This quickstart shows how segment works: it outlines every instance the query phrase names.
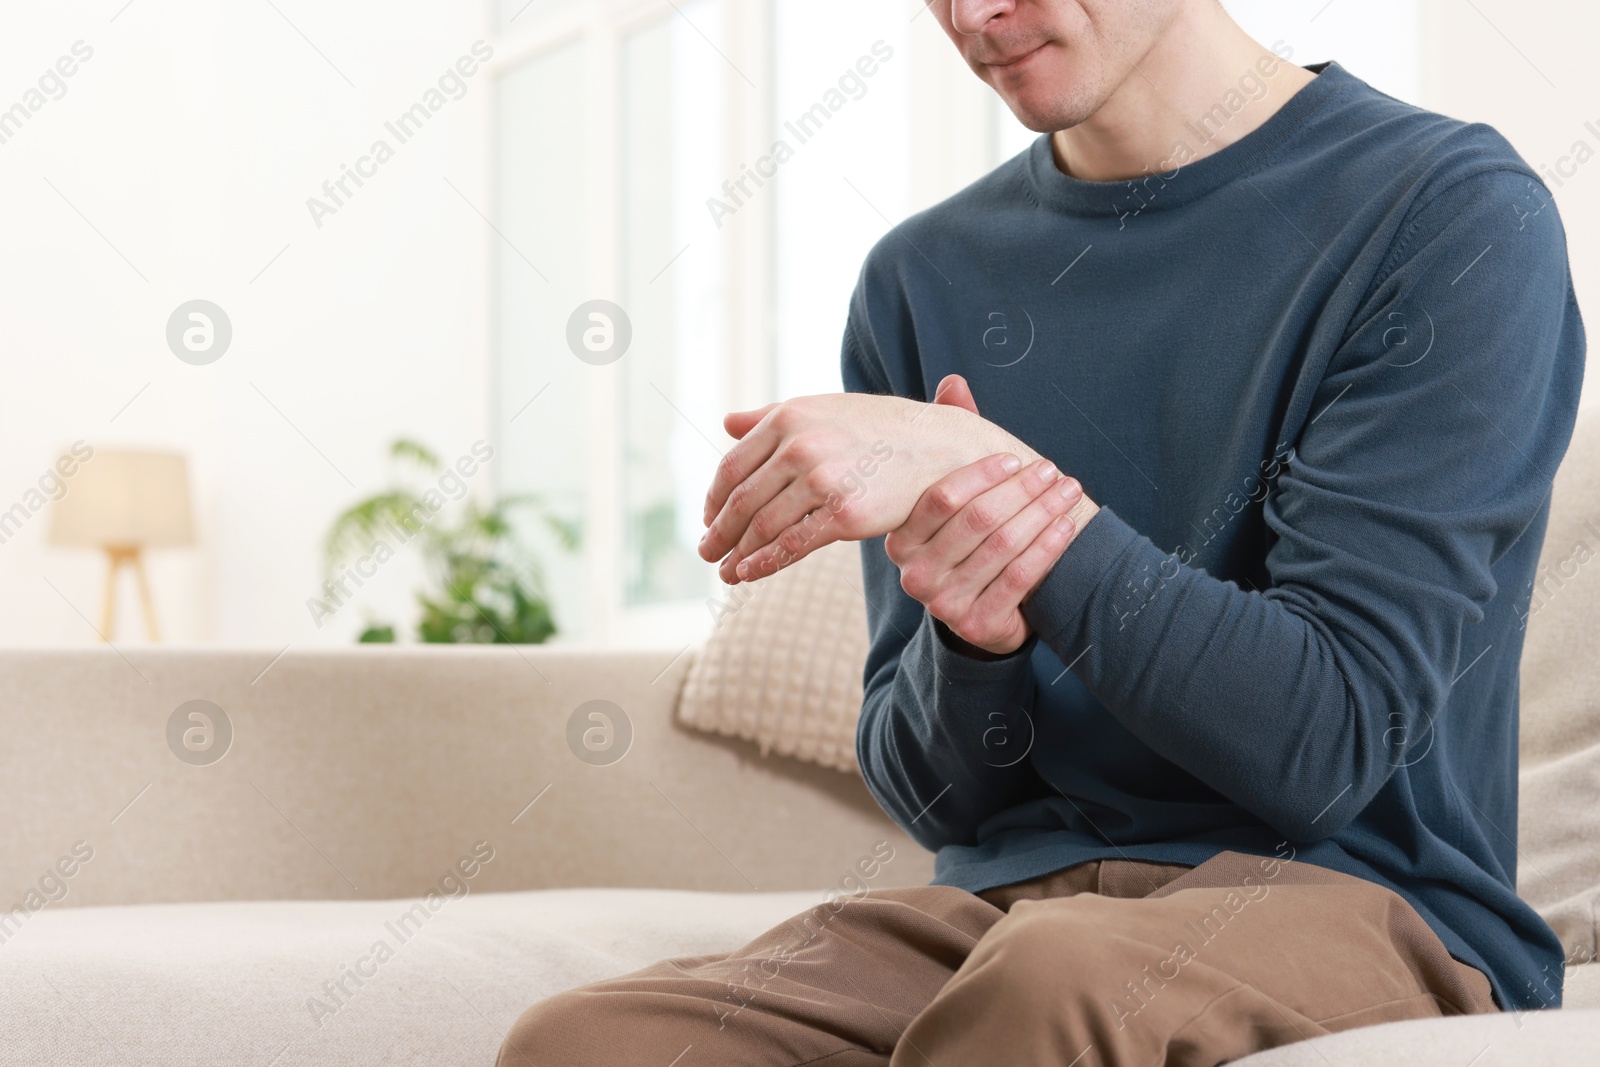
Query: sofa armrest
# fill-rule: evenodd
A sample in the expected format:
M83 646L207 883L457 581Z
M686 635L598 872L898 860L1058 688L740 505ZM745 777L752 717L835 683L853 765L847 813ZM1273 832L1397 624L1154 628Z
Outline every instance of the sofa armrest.
M48 878L40 894L74 905L245 899L397 897L424 893L481 840L496 850L472 882L477 891L608 885L721 890L818 889L837 884L882 840L895 850L874 886L921 884L931 877L931 858L888 821L857 777L788 760L765 759L745 743L684 731L671 718L690 655L659 651L401 646L284 653L198 650L0 651L0 810L7 812L0 861L0 910L36 887L81 840L94 853L68 877ZM225 710L234 734L225 757L204 767L181 762L168 745L168 722L179 705L199 698ZM568 724L574 710L589 700L609 700L625 713L634 737L623 759L592 766L569 747Z

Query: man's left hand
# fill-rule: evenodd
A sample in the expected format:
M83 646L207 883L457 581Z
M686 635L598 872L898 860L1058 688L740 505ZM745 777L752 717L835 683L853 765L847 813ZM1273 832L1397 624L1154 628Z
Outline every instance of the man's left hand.
M1085 498L1077 481L1061 474L1047 459L1023 466L1011 455L995 455L955 471L932 486L922 495L906 523L885 538L886 554L900 568L902 588L962 640L984 651L1002 655L1017 651L1032 633L1020 607L1043 581L1079 531L1078 522L1087 522L1098 508Z

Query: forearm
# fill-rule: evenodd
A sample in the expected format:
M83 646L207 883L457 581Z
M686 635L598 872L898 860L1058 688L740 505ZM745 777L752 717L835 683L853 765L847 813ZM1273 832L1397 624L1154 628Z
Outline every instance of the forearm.
M1036 632L1106 708L1146 744L1294 840L1315 840L1335 832L1364 807L1400 761L1393 737L1420 737L1447 693L1454 634L1447 625L1426 644L1393 641L1385 633L1352 633L1353 623L1330 617L1307 589L1244 590L1166 553L1107 511L1078 539L1024 610Z
M972 843L982 822L1017 803L1037 782L1027 755L1031 747L1034 678L1030 663L1031 641L1010 656L990 657L958 650L959 641L899 590L879 542L863 544L873 643L857 740L858 758L864 778L884 809L917 840L932 850L951 843Z

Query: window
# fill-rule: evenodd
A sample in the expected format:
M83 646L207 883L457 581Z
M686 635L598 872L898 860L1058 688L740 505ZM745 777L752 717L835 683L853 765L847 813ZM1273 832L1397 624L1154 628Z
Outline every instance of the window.
M857 0L776 0L774 35L784 45L774 56L774 136L794 150L775 183L776 396L785 397L840 390L839 351L848 302L864 257L881 235L909 213L909 20L902 5L861 3ZM827 106L842 101L836 112Z
M593 241L583 210L588 184L585 118L581 110L548 106L550 101L568 96L583 80L585 49L568 40L506 70L498 77L496 106L499 129L496 183L500 191L494 221L503 238L494 244L497 296L494 416L496 459L492 467L500 494L534 493L583 530L588 541L593 490L586 465L574 460L591 428L586 417L587 367L564 348L563 339L570 309L591 296L586 280ZM526 524L522 531L544 563L545 577L564 632L583 632L591 624L585 572L540 525Z
M707 592L706 564L696 555L704 494L714 474L726 401L723 373L726 309L724 244L703 203L722 183L724 68L717 55L722 21L719 0L693 0L626 34L621 41L620 166L622 303L632 318L634 344L619 366L620 513L624 529L615 549L624 607L702 600Z
M720 419L735 402L733 364L769 365L770 351L748 351L730 360L729 235L706 206L728 174L731 85L747 88L728 57L730 28L740 25L720 0L659 0L626 6L569 0L537 0L531 5L504 10L495 122L499 156L495 222L503 238L497 247L496 428L501 449L498 491L536 493L581 527L583 543L576 554L563 554L542 528L523 529L543 560L562 638L594 642L664 643L710 629L714 575L696 553L703 497L727 440ZM632 336L615 360L580 358L568 342L569 320L597 299L618 305L625 322L605 323Z

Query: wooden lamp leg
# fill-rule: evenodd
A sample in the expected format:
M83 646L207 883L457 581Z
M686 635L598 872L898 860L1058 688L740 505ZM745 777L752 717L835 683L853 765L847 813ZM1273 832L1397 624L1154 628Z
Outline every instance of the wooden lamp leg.
M149 638L153 642L160 642L160 636L151 593L141 551L136 547L132 550L131 563L137 579L138 587Z
M116 616L117 588L121 566L127 557L128 549L121 546L106 546L105 550L108 562L102 605L102 622L100 630L102 639L109 644L114 637Z
M134 573L148 634L152 641L160 641L160 636L152 596L140 548L136 545L107 545L105 549L108 559L108 569L103 599L101 633L104 640L109 644L114 636L120 571L126 564Z

